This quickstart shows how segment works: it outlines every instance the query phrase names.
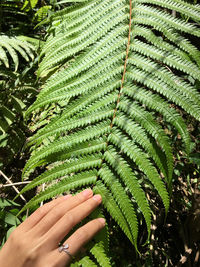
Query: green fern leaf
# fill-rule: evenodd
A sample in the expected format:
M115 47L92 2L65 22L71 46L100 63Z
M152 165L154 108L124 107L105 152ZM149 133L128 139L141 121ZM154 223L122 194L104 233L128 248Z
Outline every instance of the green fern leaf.
M96 243L90 251L96 259L98 262L100 266L105 267L111 267L110 261L109 260L106 256L104 251L104 247L102 243L100 242L98 243Z
M82 158L84 159L79 159L79 161L75 160L71 160L70 162L63 163L60 165L52 168L48 171L42 174L36 178L30 183L22 189L21 193L23 193L37 186L47 182L51 182L53 180L58 179L74 172L82 171L83 170L93 168L101 165L101 157L98 158L94 156L89 156L87 157Z
M13 61L15 66L15 71L17 71L19 63L19 61L18 54L19 54L27 61L29 61L29 57L33 60L35 56L34 54L35 50L34 46L33 46L29 43L25 41L22 41L18 39L13 37L9 37L5 35L0 35L0 60L4 62L5 65L8 69L9 65L9 61L6 54L7 53L9 54Z
M140 210L147 227L148 239L150 235L151 211L145 192L142 188L140 177L144 177L162 200L166 213L169 208L168 188L171 195L174 155L167 129L170 127L181 135L186 154L190 152L190 137L187 130L187 125L181 113L176 110L176 106L200 121L200 95L191 82L191 78L195 81L200 80L200 55L198 50L190 40L190 36L200 37L200 29L191 21L200 22L200 9L198 5L193 5L181 0L136 0L98 0L96 1L63 1L70 2L67 7L55 13L47 20L50 24L47 39L41 50L38 77L44 77L48 72L48 78L44 84L35 102L25 113L26 118L33 112L41 115L35 126L36 133L30 138L28 145L33 150L23 172L23 178L27 178L37 167L44 166L46 170L22 190L22 193L45 182L50 184L48 188L36 196L27 204L26 208L48 199L67 190L84 188L86 184L92 186L94 192L102 195L103 205L137 249L138 225L136 207ZM107 264L100 261L102 251L94 248L92 252L100 266ZM54 110L55 106L61 106L59 113ZM172 10L178 13L176 17L171 16ZM187 15L191 19L186 21L182 15ZM86 264L91 259L84 257Z
M20 213L28 208L32 206L36 206L36 205L44 200L50 199L51 198L56 195L58 195L70 190L71 189L79 188L81 186L90 185L88 184L93 184L96 182L97 178L96 172L94 172L90 171L90 172L81 173L74 176L68 177L66 179L60 180L62 181L58 183L49 187L44 191L43 191L37 195L28 202L23 208L20 212Z
M87 256L86 256L80 260L77 264L77 266L86 267L90 266L93 267L99 267Z
M100 170L98 174L102 180L109 188L111 192L111 193L118 204L122 212L127 220L127 224L128 223L132 233L135 233L134 239L137 240L137 231L138 227L137 218L134 210L130 201L128 197L124 192L124 188L122 187L120 183L117 179L112 173L109 169L103 166Z
M129 226L124 215L109 191L102 182L98 181L93 189L93 191L97 194L101 194L102 198L102 202L108 211L120 226L122 229L126 234L130 240L135 246L137 249L137 244L135 239L134 241L133 235L137 236L137 229L135 229L134 233L131 232L129 228Z

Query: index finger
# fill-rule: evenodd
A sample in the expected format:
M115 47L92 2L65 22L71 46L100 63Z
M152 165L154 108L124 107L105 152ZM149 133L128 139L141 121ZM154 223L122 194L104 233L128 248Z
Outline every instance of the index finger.
M47 215L42 218L37 224L34 228L31 229L33 235L40 235L40 236L44 234L52 227L69 211L74 208L78 206L82 203L86 201L90 198L92 197L93 193L91 189L87 189L70 198L65 202L60 203L50 210Z

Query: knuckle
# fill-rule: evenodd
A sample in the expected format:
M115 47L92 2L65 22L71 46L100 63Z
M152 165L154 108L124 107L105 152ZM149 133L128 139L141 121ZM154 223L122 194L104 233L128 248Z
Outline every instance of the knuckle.
M36 250L32 249L34 250L29 250L27 253L26 261L27 260L29 262L33 262L38 258L38 254Z
M48 213L49 209L50 203L45 203L44 205L38 208L36 212L38 213L36 214L40 217L43 217Z
M96 207L98 203L92 199L93 200L89 200L87 203L88 208L91 210L92 210Z
M45 203L45 205L39 208L38 208L37 212L40 217L43 217L46 213L46 207L47 209L46 205Z
M87 231L82 227L83 228L79 228L76 233L77 240L82 240L83 241L88 239L88 231Z
M56 219L60 218L61 215L64 215L63 212L64 214L64 210L62 209L55 209L51 210L49 214L52 215L54 215L52 216Z
M75 222L75 220L74 215L70 212L66 214L66 217L68 222L70 226L73 226Z
M77 202L80 203L81 203L85 200L83 194L79 193L76 197L77 197Z
M39 266L39 263L41 259L44 259L44 256L42 252L44 247L43 245L44 245L43 243L37 244L39 243L35 244L33 243L31 247L26 247L29 248L25 251L26 257L25 256L26 260L26 263L28 263L24 266L29 266L28 262L29 263L31 263L30 265L34 264L34 266Z

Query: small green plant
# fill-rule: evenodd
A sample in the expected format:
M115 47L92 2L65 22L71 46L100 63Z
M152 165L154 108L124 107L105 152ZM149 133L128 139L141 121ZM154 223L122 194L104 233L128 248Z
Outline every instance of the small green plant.
M0 198L0 223L1 241L0 248L3 246L10 234L21 222L21 221L25 219L26 218L17 218L16 216L20 209L20 205L8 199L4 198Z

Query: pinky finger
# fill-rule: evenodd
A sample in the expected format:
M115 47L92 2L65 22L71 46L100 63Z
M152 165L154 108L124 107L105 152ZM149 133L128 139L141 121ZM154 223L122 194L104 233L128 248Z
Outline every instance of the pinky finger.
M76 232L69 237L63 245L64 245L68 244L69 248L66 250L70 253L64 252L66 251L59 252L58 248L54 251L52 256L53 258L58 260L56 266L60 267L65 266L70 263L73 258L82 248L82 247L92 239L105 225L105 219L103 218L98 218L89 222L83 226L79 228Z

